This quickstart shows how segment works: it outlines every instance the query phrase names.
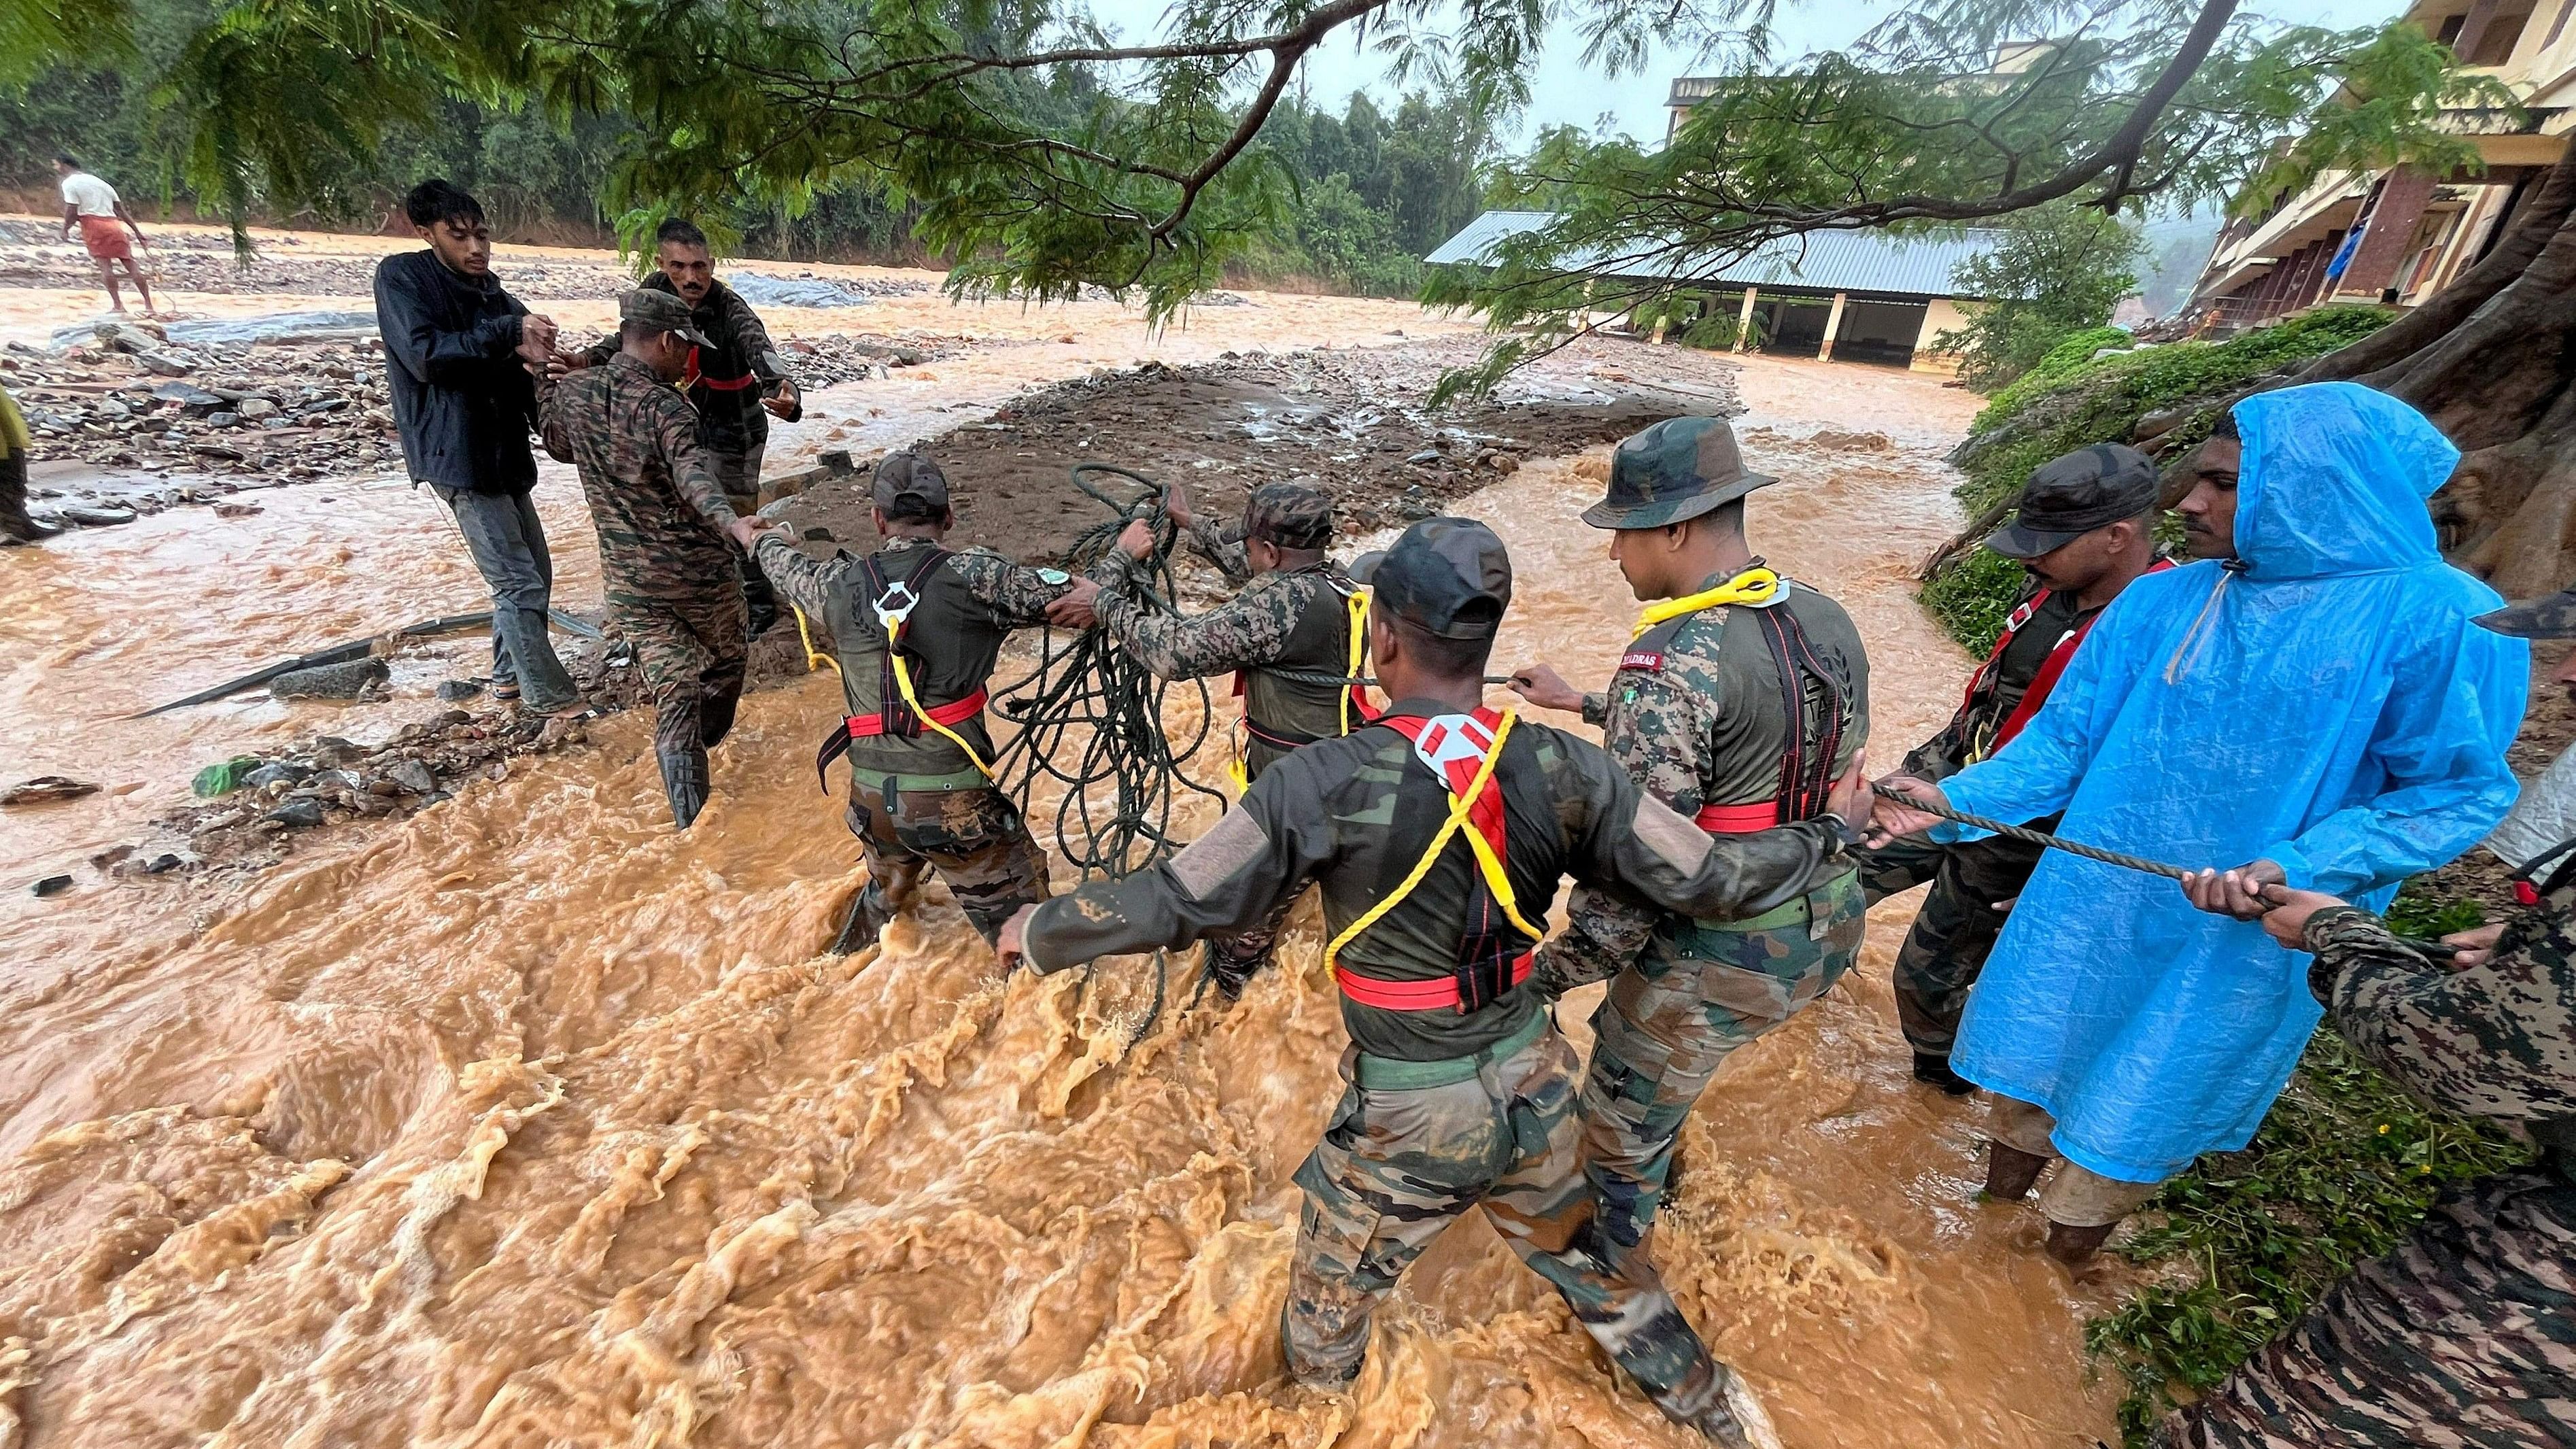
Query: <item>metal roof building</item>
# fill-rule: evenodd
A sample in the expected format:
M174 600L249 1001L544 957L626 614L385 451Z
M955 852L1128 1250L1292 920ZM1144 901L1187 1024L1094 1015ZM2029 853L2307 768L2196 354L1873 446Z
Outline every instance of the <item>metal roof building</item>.
M1879 232L1819 232L1775 242L1734 261L1659 260L1649 265L1574 261L1569 270L1660 280L1714 294L1714 301L1732 303L1737 311L1736 349L1904 364L1925 371L1950 371L1948 359L1929 350L1934 336L1965 322L1957 303L1976 300L1960 292L1954 279L1958 266L1993 247L1998 232L1964 228L1948 235L1903 237ZM1498 240L1537 229L1553 218L1544 212L1488 211L1428 255L1430 264L1480 265Z

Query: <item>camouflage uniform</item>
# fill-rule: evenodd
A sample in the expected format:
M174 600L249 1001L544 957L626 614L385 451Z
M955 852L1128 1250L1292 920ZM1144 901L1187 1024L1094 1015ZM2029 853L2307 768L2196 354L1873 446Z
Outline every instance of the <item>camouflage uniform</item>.
M909 903L925 868L935 868L988 944L1016 908L1047 896L1048 862L1015 807L955 744L927 729L911 735L891 733L849 740L850 827L860 840L870 879L844 935L843 950L873 939L885 920ZM918 584L925 599L905 637L918 697L926 708L965 698L981 688L1010 629L1038 622L1071 581L1060 571L1019 566L987 550L950 551ZM756 561L781 595L831 632L849 717L874 718L886 709L886 636L875 620L863 560L844 553L818 563L774 531L758 539ZM929 539L896 536L872 556L891 577L908 577L938 544ZM955 728L986 764L995 753L981 714Z
M1650 1270L1616 1264L1594 1244L1572 1119L1575 1057L1553 1028L1539 994L1523 981L1473 1009L1384 1010L1344 994L1346 1092L1324 1136L1296 1175L1306 1196L1282 1332L1290 1368L1303 1382L1336 1387L1358 1373L1372 1312L1406 1267L1449 1222L1481 1203L1509 1247L1564 1295L1588 1333L1676 1420L1721 1426L1731 1376L1719 1368ZM1337 938L1421 858L1446 814L1448 795L1397 730L1381 725L1301 748L1272 765L1216 828L1173 859L1121 880L1091 882L1039 908L1026 928L1027 961L1041 972L1243 929L1313 882L1320 888L1327 929ZM1756 913L1850 872L1837 825L1816 822L1718 840L1644 796L1597 746L1526 721L1505 738L1493 777L1509 820L1505 863L1524 916L1542 929L1561 876L1624 891L1695 916ZM1479 877L1464 841L1452 840L1415 890L1340 953L1342 968L1383 983L1451 980ZM1390 706L1390 716L1437 716L1443 705L1407 699Z
M2317 1446L2471 1446L2493 1449L2576 1444L2576 1116L2576 876L2562 869L2537 907L2514 918L2488 962L2461 970L2427 960L2368 913L2347 907L2318 910L2305 927L2312 986L2338 1031L2376 1065L2430 1105L2494 1120L2542 1145L2541 1164L2454 1187L2396 1250L2362 1264L2295 1324L2201 1400L2160 1426L2157 1443L2194 1449L2313 1449Z
M689 310L690 323L709 343L696 349L679 389L697 413L700 444L719 487L737 513L746 516L756 512L770 419L760 400L777 396L791 379L755 310L722 281L714 281L705 297ZM752 560L737 555L754 637L777 616L769 584ZM604 365L619 348L614 335L588 348L587 359L592 366ZM640 281L639 287L677 297L676 285L656 271ZM787 421L802 417L801 400Z
M686 827L703 801L708 781L706 750L729 732L743 684L747 649L745 607L737 573L738 552L722 531L736 520L698 445L697 419L681 396L643 362L620 352L604 366L572 372L548 388L540 407L540 431L551 456L576 464L599 537L604 589L612 627L632 643L657 711L655 745L677 824Z
M1115 549L1091 574L1103 587L1094 604L1100 627L1158 679L1191 679L1233 672L1244 703L1243 767L1247 782L1302 743L1341 735L1348 724L1363 724L1346 687L1281 677L1266 665L1340 678L1350 668L1350 600L1359 588L1331 561L1251 575L1243 541L1227 539L1205 519L1192 520L1191 543L1242 590L1218 610L1185 616L1155 611L1126 589L1136 565ZM1332 504L1325 494L1296 484L1269 484L1255 490L1246 511L1245 532L1288 548L1321 549L1332 537ZM1228 1000L1239 996L1245 983L1268 960L1291 901L1251 932L1209 941L1211 975Z
M1585 1169L1597 1194L1603 1242L1620 1255L1635 1255L1645 1242L1665 1190L1680 1126L1724 1059L1828 990L1856 960L1866 912L1857 874L1848 870L1819 881L1802 896L1746 918L1676 916L1610 892L1585 888L1573 897L1567 931L1540 951L1536 978L1551 995L1606 977L1612 985L1592 1019L1596 1040L1580 1101ZM1860 753L1868 732L1867 663L1858 633L1838 603L1815 591L1782 579L1766 602L1704 608L1661 622L1632 641L1607 692L1585 697L1583 716L1604 728L1604 746L1647 794L1712 831L1742 831L1749 821L1811 818L1823 810L1825 789ZM1613 460L1612 503L1641 494L1600 527L1652 526L1673 502L1751 486L1722 421L1681 418L1630 439ZM1798 673L1796 739L1792 739L1784 659ZM1793 744L1797 748L1798 801L1781 802ZM1706 814L1731 808L1745 814L1722 824ZM1729 582L1714 575L1703 591Z

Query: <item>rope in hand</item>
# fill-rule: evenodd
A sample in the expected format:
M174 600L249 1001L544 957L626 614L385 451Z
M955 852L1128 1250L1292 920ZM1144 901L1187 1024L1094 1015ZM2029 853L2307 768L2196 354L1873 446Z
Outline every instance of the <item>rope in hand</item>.
M1056 845L1083 876L1131 874L1178 850L1183 843L1171 837L1176 782L1183 789L1223 801L1223 794L1190 778L1183 769L1210 737L1211 696L1205 680L1161 681L1096 628L1078 633L1060 647L1052 628L1040 631L1040 663L1026 675L993 691L999 711L1021 728L994 760L996 785L1027 815L1041 779L1063 786L1054 821ZM1078 535L1061 557L1065 571L1080 574L1105 558L1130 521L1145 520L1155 531L1156 551L1129 567L1130 589L1148 609L1178 616L1170 554L1179 534L1164 510L1162 485L1136 472L1110 464L1083 463L1071 469L1074 485L1112 515ZM1178 744L1164 729L1167 699L1173 689L1194 691L1198 707L1196 725ZM1153 1000L1125 1045L1130 1051L1154 1027L1167 998L1168 952L1156 952ZM1115 475L1143 489L1136 498L1119 498L1092 481L1095 474Z
M2195 873L2157 861L2107 849L1923 801L1883 784L1874 783L1872 789L1877 795L1926 814L2019 841L2064 852L2117 867L2183 882ZM2397 931L2392 926L2390 934L2437 965L2448 963L2459 949L2440 940ZM2279 887L2265 882L2257 890L2266 900Z
M2163 863L2078 842L2044 832L1954 810L1912 797L1883 783L1873 783L1875 794L1917 811L2019 841L2061 851L2123 868L2179 881L2187 880L2193 872Z

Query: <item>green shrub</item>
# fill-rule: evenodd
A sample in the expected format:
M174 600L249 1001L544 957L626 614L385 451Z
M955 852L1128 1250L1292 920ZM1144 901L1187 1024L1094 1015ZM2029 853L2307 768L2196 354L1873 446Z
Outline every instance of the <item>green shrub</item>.
M2174 428L2164 459L2177 462L2209 434L2220 399L2253 378L2296 361L2323 355L2386 325L2397 314L2379 307L2327 307L2223 342L2175 342L2093 359L2101 335L2126 337L2115 328L2071 336L2028 374L1996 395L1977 417L1958 456L1966 478L1955 492L1972 515L2015 493L2040 463L2096 442L2125 441L2149 412L2181 407L2195 410ZM1921 600L1952 635L1974 651L1990 647L2023 577L2017 567L1977 548L1956 561L1923 588Z

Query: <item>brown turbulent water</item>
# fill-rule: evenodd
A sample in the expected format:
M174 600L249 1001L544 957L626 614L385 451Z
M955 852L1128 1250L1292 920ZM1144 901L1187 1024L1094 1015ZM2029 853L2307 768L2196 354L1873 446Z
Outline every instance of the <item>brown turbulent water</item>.
M1472 1219L1436 1245L1390 1305L1353 1394L1315 1395L1283 1382L1275 1328L1297 1212L1289 1175L1330 1108L1341 1036L1309 911L1238 1009L1180 1011L1186 980L1130 1056L1120 1050L1154 997L1150 962L1008 982L944 900L891 929L882 952L816 957L858 881L849 840L805 763L832 693L816 681L755 696L716 762L717 802L685 837L667 831L641 717L618 717L572 750L210 900L130 890L0 924L0 1335L0 1444L91 1445L1652 1445L1687 1442L1610 1377L1553 1299ZM1862 976L1729 1063L1684 1134L1685 1169L1658 1240L1668 1278L1716 1349L1751 1375L1791 1445L2082 1445L2107 1432L2109 1391L2084 1374L2079 1325L2105 1301L2037 1257L2030 1210L1975 1207L1969 1110L1908 1086L1884 975L1907 905L1874 919ZM1791 363L1747 372L1755 464L1790 479L1754 502L1756 548L1850 603L1873 649L1882 766L1943 713L1964 663L1906 599L1905 568L1954 518L1934 456L1965 420L1960 398L1903 376ZM1504 658L1545 655L1597 681L1634 607L1572 509L1598 463L1535 464L1476 500L1513 545L1522 580ZM1802 440L1822 423L1887 430L1893 451L1843 451ZM1579 1039L1592 992L1561 1013Z

